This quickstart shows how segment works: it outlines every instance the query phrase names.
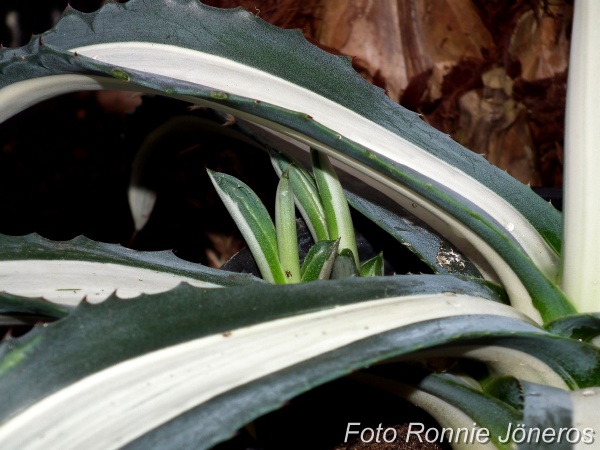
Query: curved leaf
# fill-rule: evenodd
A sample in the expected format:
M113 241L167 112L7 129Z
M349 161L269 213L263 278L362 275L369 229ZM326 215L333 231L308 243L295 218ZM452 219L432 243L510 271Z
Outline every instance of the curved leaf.
M311 155L313 168L313 172L323 206L328 230L329 237L334 240L339 238L340 240L338 252L342 253L345 250L349 250L354 258L355 265L359 267L358 253L353 225L347 200L342 187L335 171L327 156L311 148Z
M337 253L339 243L339 239L334 241L320 241L313 245L307 254L301 269L302 282L313 281L318 279L323 280L329 279Z
M379 253L379 254L368 260L362 263L360 270L361 276L365 277L370 276L384 276L384 266L383 253Z
M285 171L289 171L289 177L291 186L294 193L295 203L312 235L313 239L315 243L325 240L329 240L329 234L322 203L315 183L306 170L294 163L287 157L280 153L275 151L270 151L272 164L277 174L280 178Z
M31 100L37 80L19 82L29 77L68 72L104 73L132 86L162 91L176 97L212 105L279 129L341 160L362 172L381 189L391 189L390 195L406 207L417 205L415 215L425 218L470 257L475 254L489 263L489 267L477 266L490 279L501 279L515 305L536 319L547 321L575 311L555 284L560 243L560 215L527 188L426 125L415 115L397 106L354 73L347 61L323 53L303 40L298 33L279 30L240 10L223 11L180 0L132 0L125 5L109 5L93 15L84 15L70 11L56 28L24 48L14 52L16 59L4 53L0 65L11 85L0 90L0 97L15 99L27 92ZM91 56L95 60L69 55L68 49ZM285 108L309 112L313 115L286 112ZM212 32L197 34L188 31L206 28ZM43 68L29 68L42 59ZM171 29L170 23L191 24ZM250 43L245 32L258 39ZM200 85L213 87L201 93ZM258 42L274 43L262 47ZM268 107L268 101L279 107ZM228 36L222 40L213 36Z
M38 436L45 436L38 444L45 448L62 443L69 413L87 419L79 424L77 437L69 435L70 445L122 445L157 427L166 426L159 434L174 432L170 425L173 419L179 443L192 437L204 449L229 436L241 426L311 387L389 358L422 354L427 351L447 355L450 349L498 346L508 350L499 363L513 367L512 351L519 351L531 361L540 359L570 385L584 387L600 383L600 349L573 340L555 337L523 321L524 317L505 305L488 301L496 296L482 284L437 275L369 278L278 286L262 285L227 289L228 297L223 297L221 290L180 287L169 293L125 301L112 299L98 305L83 304L65 318L18 339L7 339L0 348L0 392L2 396L0 442L22 447ZM198 426L183 431L176 423L184 423L192 417ZM486 299L463 295L464 290L481 292Z
M207 447L227 438L236 430L254 418L250 412L257 408L259 416L272 410L267 403L276 408L294 396L294 392L304 392L311 384L311 380L328 381L334 378L331 374L337 370L343 371L349 367L366 367L365 362L357 355L374 344L378 351L373 361L381 361L392 355L397 355L397 348L402 345L411 345L425 339L424 334L435 330L421 323L406 333L375 337L363 346L357 345L324 355L315 359L248 384L218 396L203 405L189 411L133 442L129 448L141 449L159 445L168 445L172 448L184 449L208 439ZM599 420L598 411L582 407L575 415L575 425L579 422L591 427ZM465 321L465 331L473 322L472 316L469 321ZM439 348L441 357L450 346ZM461 411L447 403L452 408L451 414ZM545 344L528 342L529 347ZM321 373L327 373L331 376L324 380ZM576 392L593 392L594 388ZM228 430L224 429L224 421L228 421ZM202 429L198 428L198 423L202 423ZM589 403L590 397L584 397ZM489 328L492 333L496 331Z
M32 41L28 48L0 52L0 68L6 75L0 87L28 78L47 75L49 71L17 60L36 53L36 44L52 45L67 50L91 46L92 56L101 58L100 54L116 50L112 64L124 66L134 63L129 56L131 52L120 42L137 41L136 65L152 64L158 70L155 57L160 45L148 46L143 43L149 42L166 46L176 45L188 51L178 51L180 73L186 70L184 54L192 64L192 52L200 52L247 66L276 77L270 88L275 97L279 97L283 107L298 110L313 109L300 107L299 95L305 95L308 101L314 100L316 94L343 107L336 115L324 111L314 118L345 136L369 147L370 142L361 136L365 122L355 120L362 117L376 125L382 147L390 148L384 143L398 142L407 153L418 154L433 164L423 164L420 170L432 170L426 176L432 178L443 175L438 170L442 168L466 184L472 184L469 178L486 186L492 186L497 195L515 205L521 214L533 223L555 250L559 250L561 233L560 216L544 202L539 201L531 191L488 164L481 157L467 151L446 136L423 123L416 114L399 107L386 97L383 91L372 86L356 74L347 59L324 53L304 40L300 32L277 29L244 10L221 10L185 0L131 0L126 4L108 4L94 14L83 14L69 8L55 29ZM124 70L114 74L116 78L131 81ZM280 96L277 87L283 84L287 91L285 96ZM296 94L290 88L290 83L304 88ZM496 209L504 207L501 201L495 200L491 206ZM120 48L128 55L125 59L118 59ZM515 222L514 226L524 234L525 229ZM479 186L488 195L497 196L484 187ZM221 74L215 71L208 75L217 78ZM438 158L446 163L440 167ZM460 171L452 171L449 167L456 167ZM465 191L463 184L458 191Z
M275 226L267 210L261 201L251 188L241 181L229 175L208 170L208 174L217 192L239 229L255 259L263 278L271 283L286 284L286 275L280 263L276 231Z
M70 309L45 301L35 298L29 298L12 295L4 292L0 292L0 326L12 326L17 325L32 324L40 320L53 320L62 318L69 314Z
M119 245L96 242L82 236L66 241L52 241L35 234L23 236L0 235L0 284L4 290L12 294L34 297L43 297L54 302L76 305L86 294L92 302L104 300L116 290L122 297L133 297L143 292L152 293L166 291L183 282L205 287L230 286L263 283L263 281L253 276L222 271L186 261L177 257L170 251L145 252L128 249Z
M580 340L589 341L600 335L600 313L594 314L580 314L563 317L546 324L545 328L550 332L558 335Z

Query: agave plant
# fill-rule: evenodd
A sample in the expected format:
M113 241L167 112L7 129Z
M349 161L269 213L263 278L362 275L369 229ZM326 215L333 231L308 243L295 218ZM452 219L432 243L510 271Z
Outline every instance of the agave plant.
M600 349L593 343L600 329L596 296L598 271L583 269L561 253L563 245L593 256L597 246L577 247L570 240L594 243L594 224L563 230L561 214L528 188L424 123L418 115L395 104L352 70L349 60L327 54L305 41L300 32L279 30L244 10L218 10L192 0L131 0L125 4L109 3L92 15L68 8L57 25L22 48L0 50L0 115L3 120L44 99L75 90L111 89L145 91L200 105L235 117L238 136L272 152L281 152L304 163L311 148L333 160L350 204L420 257L436 274L365 277L275 285L249 275L216 270L179 260L170 252L139 252L82 238L56 243L35 235L0 238L1 317L5 324L38 323L23 337L6 336L0 347L0 443L6 448L209 448L230 438L237 430L306 391L354 372L356 380L410 401L427 411L447 430L471 429L470 438L451 441L454 447L590 448L599 445ZM398 361L427 361L441 356L482 363L486 370L471 371L468 364L441 373L430 366L398 366ZM579 0L573 32L599 40L592 23L598 2ZM340 439L367 435L349 425L340 431ZM133 202L151 199L151 195L133 186ZM593 116L594 103L580 106L589 118ZM572 158L588 158L584 150L572 149ZM581 61L580 74L594 73Z

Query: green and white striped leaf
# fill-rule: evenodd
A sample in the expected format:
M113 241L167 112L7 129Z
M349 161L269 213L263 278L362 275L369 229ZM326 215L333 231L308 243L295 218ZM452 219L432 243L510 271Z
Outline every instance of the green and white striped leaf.
M81 236L68 241L51 241L36 234L22 236L0 235L0 288L8 293L29 297L42 297L53 302L69 305L76 305L84 298L93 303L102 301L115 292L123 298L130 298L145 293L155 293L167 291L184 282L201 287L211 287L259 284L263 281L251 275L224 272L177 258L171 251L145 252L128 249L119 245L96 242Z
M287 171L281 176L276 193L275 218L275 224L280 263L285 274L286 283L299 283L301 275L299 260L298 242L296 228L296 221L294 199Z
M305 282L319 280L326 280L330 278L334 263L336 259L339 243L339 239L334 241L320 241L313 245L306 256L301 269L302 282Z
M574 390L572 424L591 427L600 422L596 386L600 386L599 349L591 344L549 333L529 323L526 317L497 302L500 298L481 283L439 276L432 282L426 277L364 278L276 287L233 276L243 287L215 290L180 287L169 293L122 302L113 298L95 307L85 303L64 318L17 339L6 339L0 348L1 446L43 448L110 448L114 446L186 448L201 446L207 448L227 438L238 428L311 387L383 360L449 355L483 361L494 376L513 375L527 381ZM70 10L56 27L21 49L0 49L0 120L42 99L79 89L133 89L169 95L236 115L293 138L307 151L309 146L336 159L345 168L430 225L469 258L486 279L503 283L512 304L537 321L576 336L576 327L555 320L575 311L556 284L561 232L561 216L528 189L420 121L416 115L397 106L353 72L348 61L325 54L305 42L299 32L279 31L242 10L220 11L189 0L131 0L125 4L108 3L101 11L87 16ZM118 254L117 275L152 258ZM80 281L113 263L95 261L90 265L78 264L89 269ZM10 261L7 280L18 274L17 263L29 257L25 254ZM201 268L199 276L223 281L232 274L215 275ZM52 257L36 256L46 269ZM78 268L73 264L61 267L62 274ZM28 281L38 277L28 272L35 264L26 267ZM75 288L61 279L59 289ZM139 273L126 276L127 287Z
M365 277L380 276L384 276L384 266L383 253L380 252L379 254L368 260L362 263L360 270L361 276Z
M340 255L343 250L349 250L354 258L356 267L359 267L358 253L353 225L347 200L342 187L335 171L327 156L311 148L311 153L313 168L313 172L324 209L325 217L330 238L333 239L340 239L339 249Z
M418 116L395 105L383 93L357 76L346 59L327 55L304 41L300 33L275 29L243 10L224 11L181 0L133 0L123 5L108 4L99 12L88 16L70 10L55 29L32 41L28 47L0 52L1 88L2 117L7 117L41 99L78 89L121 88L158 92L219 109L278 130L337 159L408 210L414 204L415 214L456 245L488 279L502 281L514 305L542 323L575 311L555 284L561 233L561 215L521 184L421 121ZM218 35L228 36L226 40L213 39Z
M271 283L280 284L286 284L286 273L280 264L276 230L272 220L264 205L251 188L237 178L208 169L208 174L217 192L239 229L256 261L263 278Z
M569 386L586 388L600 382L600 349L574 340L556 337L528 323L526 317L498 301L497 295L481 283L439 275L351 279L280 286L263 285L228 288L226 297L221 290L192 288L184 285L168 293L124 301L113 298L98 305L83 304L64 319L37 329L21 338L6 340L0 348L0 422L0 445L22 448L113 448L129 444L146 449L154 442L167 442L168 448L189 448L190 442L199 448L207 448L229 437L235 430L309 388L390 358L421 358L426 354L441 357L461 348L487 350L492 345L499 348L499 363L508 369L522 364L523 374L537 378L536 360ZM71 432L76 421L77 434Z
M296 192L294 200L315 241L328 239L328 234L323 209L315 182L307 170L287 152L292 151L290 144L274 136L267 136L263 130L239 119L233 126L224 127L214 122L194 116L180 116L169 121L151 133L135 158L130 191L130 206L135 220L145 223L152 209L152 204L144 201L148 196L155 200L158 181L161 177L160 169L173 141L182 142L194 141L203 137L206 132L219 134L263 148L270 152L272 164L279 176L288 169L292 190ZM455 273L470 276L481 276L473 264L448 242L434 232L425 224L405 210L357 179L337 169L343 183L347 187L344 191L350 205L374 222L413 252L436 273ZM272 150L273 146L279 150Z
M285 171L288 171L290 182L294 196L295 203L305 222L312 236L315 243L329 239L329 234L327 227L323 206L318 191L316 184L310 175L300 164L296 163L286 156L279 152L270 150L272 164L278 176L282 176Z
M372 221L404 245L436 273L454 273L469 276L482 276L473 263L468 259L453 245L408 211L362 181L348 173L338 165L336 171L344 188L344 192L350 206ZM304 151L290 141L274 135L268 136L263 128L254 126L243 120L238 120L235 126L244 136L248 136L264 147L278 149L271 152L273 165L278 175L293 163L303 174L315 203L315 209L322 211L317 189L312 177L297 158L302 158ZM321 212L318 217L320 225L326 234L325 214ZM305 220L312 221L307 216L303 214ZM311 163L307 159L306 166ZM301 212L301 206L297 205Z
M359 277L360 273L355 261L357 260L351 250L346 248L341 250L335 258L332 270L331 277L333 279L343 279L355 277Z

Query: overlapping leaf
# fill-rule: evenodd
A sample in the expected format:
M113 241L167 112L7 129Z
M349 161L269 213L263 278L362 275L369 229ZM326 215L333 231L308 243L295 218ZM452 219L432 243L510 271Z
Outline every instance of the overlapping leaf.
M551 320L574 310L554 283L560 245L560 216L528 189L420 121L417 116L399 107L355 74L346 60L327 55L304 41L299 34L274 28L242 10L226 11L209 8L199 3L132 0L124 5L110 4L95 14L83 15L70 10L56 28L35 40L26 48L2 53L0 62L4 83L0 96L18 105L4 111L5 115L14 113L18 107L52 94L53 89L64 92L62 77L23 81L33 77L65 73L83 73L80 86L72 80L71 90L95 82L101 88L105 79L89 77L101 73L136 89L145 88L210 105L276 128L334 156L358 171L405 206L416 205L415 212L458 245L488 278L502 281L515 305L538 320ZM252 43L247 38L250 34L256 38ZM68 50L76 50L79 56L70 54ZM306 111L311 114L289 112Z
M511 308L491 300L499 298L483 284L439 275L374 278L309 283L296 285L228 288L226 298L221 291L183 286L169 293L123 301L112 299L98 305L83 304L64 319L33 332L18 340L10 339L1 346L0 387L2 394L0 441L22 446L32 442L29 437L45 435L40 445L51 446L59 442L72 417L87 417L69 441L74 445L120 446L139 438L142 446L156 439L173 439L173 448L184 448L193 438L205 448L228 437L237 428L308 388L388 358L428 353L446 355L449 349L496 346L507 350L502 365L513 366L512 352L518 351L531 361L540 360L571 387L586 387L600 382L600 357L598 348L573 340L555 337L524 321L522 316ZM25 383L29 386L27 393L18 388ZM45 414L51 404L54 414ZM111 421L103 418L109 410Z

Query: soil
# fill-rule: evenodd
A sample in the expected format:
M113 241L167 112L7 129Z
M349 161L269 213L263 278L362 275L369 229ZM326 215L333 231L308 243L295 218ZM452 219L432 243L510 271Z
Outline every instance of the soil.
M412 435L407 441L406 437L409 430L409 424L403 424L390 427L396 431L398 438L393 442L388 443L384 442L377 443L375 442L363 442L360 438L356 438L349 442L340 444L331 450L441 450L444 448L439 444L434 442L420 441ZM391 437L392 433L389 434Z

